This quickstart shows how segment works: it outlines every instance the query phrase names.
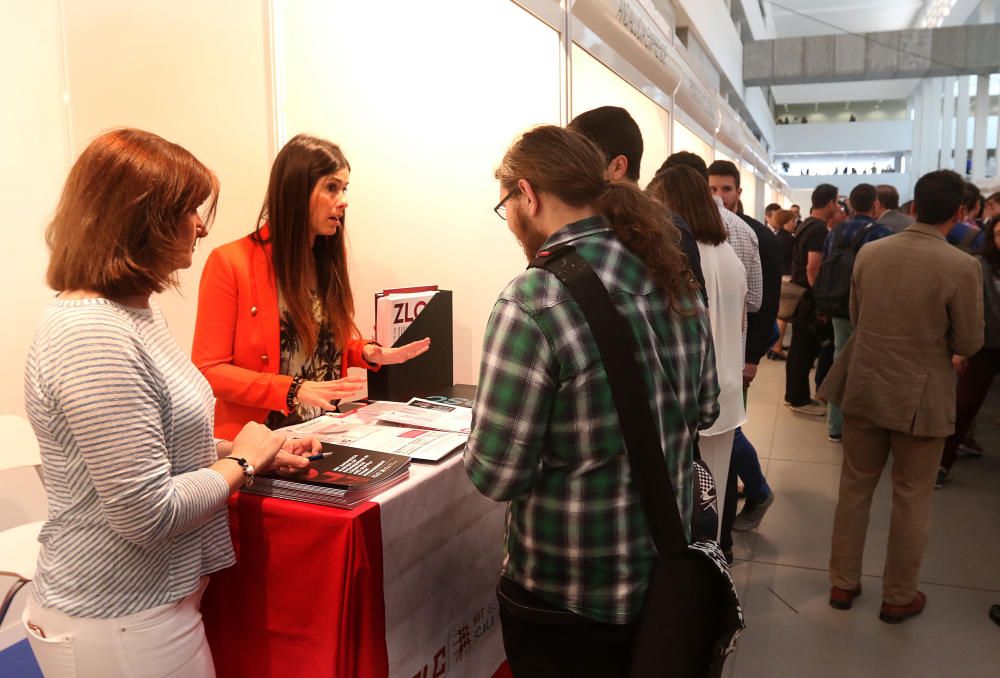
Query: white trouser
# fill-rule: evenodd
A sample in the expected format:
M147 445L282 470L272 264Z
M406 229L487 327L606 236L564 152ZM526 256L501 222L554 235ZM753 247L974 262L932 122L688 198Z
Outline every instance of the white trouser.
M699 438L699 450L702 458L712 473L716 483L717 493L717 503L719 519L719 530L717 540L721 534L722 515L724 507L729 470L731 462L733 442L735 430L715 435L708 435L702 434Z
M214 678L215 672L199 609L201 597L208 582L208 577L202 577L199 588L181 600L122 617L106 619L72 617L50 608L44 608L30 595L21 618L31 647L45 678ZM44 636L33 627L40 628Z

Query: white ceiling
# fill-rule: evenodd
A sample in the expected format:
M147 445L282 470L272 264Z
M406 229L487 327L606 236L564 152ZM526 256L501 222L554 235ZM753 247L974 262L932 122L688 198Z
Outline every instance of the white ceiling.
M859 33L913 29L928 0L760 0L772 15L776 38L796 37L847 32ZM914 79L778 86L772 88L776 102L789 104L904 99L908 98L919 81ZM943 24L948 26L965 24L977 9L982 0L958 0ZM1000 0L995 0L997 9L996 19L1000 20Z
M844 31L862 33L866 32L899 30L914 27L917 17L926 4L924 0L826 0L764 0L765 4L769 5L774 21L776 37L793 37L839 33Z

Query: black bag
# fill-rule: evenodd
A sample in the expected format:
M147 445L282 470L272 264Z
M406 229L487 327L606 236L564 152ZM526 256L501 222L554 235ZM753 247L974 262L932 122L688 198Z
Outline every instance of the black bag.
M586 318L595 339L610 384L635 484L657 553L632 656L631 677L709 678L721 676L724 664L745 624L730 570L715 538L715 528L703 510L696 510L697 525L693 527L694 543L688 543L636 356L637 348L633 335L614 306L605 288L591 267L568 245L541 253L530 265L548 270L562 281ZM715 492L713 477L698 458L695 465L697 506L713 505ZM711 539L704 535L710 529Z
M812 290L817 313L831 317L850 318L850 297L853 269L857 253L864 238L876 224L872 223L865 227L847 244L843 235L835 247L822 263Z

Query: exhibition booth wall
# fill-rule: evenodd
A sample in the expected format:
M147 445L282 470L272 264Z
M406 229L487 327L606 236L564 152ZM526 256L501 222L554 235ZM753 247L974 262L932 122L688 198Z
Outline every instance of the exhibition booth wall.
M723 143L742 169L746 209L759 215L772 173L751 134L723 121L736 115L683 63L669 26L663 26L647 0L578 0L579 15L568 15L555 0L499 0L366 3L337 0L231 0L120 3L115 0L0 0L0 88L11 95L0 109L0 144L6 159L0 173L8 245L0 249L0 274L10 317L1 339L4 353L0 412L24 414L22 385L25 358L40 315L54 293L44 284L48 254L43 237L71 163L97 134L123 125L150 130L189 149L219 176L222 190L216 219L209 236L198 245L191 268L180 273L180 287L156 299L181 347L191 347L201 269L211 249L250 233L260 210L271 162L285 141L303 131L340 143L352 166L347 227L358 326L366 336L373 332L375 291L402 285L435 284L454 291L455 382L476 382L485 323L498 293L527 263L521 248L492 210L500 195L493 173L508 145L525 129L541 123L564 124L575 114L600 105L622 105L635 116L646 142L640 183L645 186L670 151L692 150L711 162ZM27 476L17 508L0 512L0 528L45 517L44 493ZM0 632L0 648L17 632L15 609Z
M373 330L373 293L390 286L433 283L455 291L455 377L465 384L476 380L483 328L497 293L526 263L518 244L491 210L499 195L493 172L509 143L524 129L539 123L561 124L585 109L610 104L627 107L642 128L646 148L640 182L645 185L671 150L693 150L711 161L722 137L734 147L732 117L678 57L667 27L645 10L648 2L579 1L579 16L567 17L559 3L541 0L518 3L502 0L369 3L310 0L238 0L117 3L111 0L44 0L34 3L0 0L6 20L0 29L5 67L0 74L4 91L20 93L3 111L2 140L10 159L1 171L10 228L17 228L16 247L3 248L2 274L19 323L4 334L4 349L11 357L4 369L3 411L22 412L21 375L35 320L51 295L43 282L47 253L42 236L70 164L95 135L114 127L133 126L151 130L190 149L220 176L222 189L218 215L210 236L199 244L193 267L180 275L181 288L158 299L181 346L190 346L201 267L209 250L251 231L259 211L272 158L284 142L298 132L312 133L340 143L352 165L348 229L358 325L365 335ZM750 214L762 211L766 167L755 166L745 143L731 155L743 171L744 203ZM635 37L655 31L655 41Z

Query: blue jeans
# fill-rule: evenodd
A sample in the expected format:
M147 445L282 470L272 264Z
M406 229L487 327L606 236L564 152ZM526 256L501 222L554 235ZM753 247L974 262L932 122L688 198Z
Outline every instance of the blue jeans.
M840 354L847 341L853 333L853 327L849 319L833 317L832 320L834 335L834 362ZM842 435L842 431L843 419L840 407L831 402L828 406L828 434L832 436L838 436Z
M753 445L744 435L741 428L737 428L734 436L732 452L732 464L735 469L736 473L743 482L746 499L750 504L759 504L764 502L771 492L760 466L757 453Z

